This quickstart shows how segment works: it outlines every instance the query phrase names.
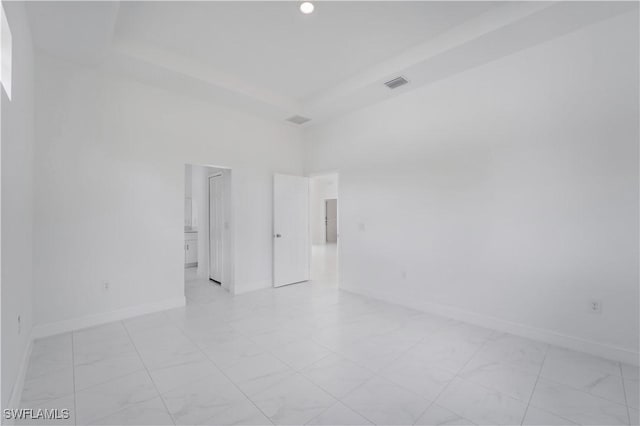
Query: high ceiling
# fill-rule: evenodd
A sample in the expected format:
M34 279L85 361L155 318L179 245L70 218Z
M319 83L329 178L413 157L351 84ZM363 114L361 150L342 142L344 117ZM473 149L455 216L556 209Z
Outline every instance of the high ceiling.
M307 126L349 111L386 99L576 30L581 27L638 7L637 2L558 2L356 1L316 1L316 11L310 15L300 14L297 1L223 2L136 2L47 1L27 3L34 44L51 55L129 75L144 82L203 97L270 118L282 120L293 115L302 115L311 118ZM392 91L383 82L400 75L405 76L410 83Z
M297 2L132 2L121 4L116 29L116 37L119 41L149 44L183 55L254 85L288 97L299 100L332 86L349 77L431 38L456 25L493 7L494 3L472 2L317 2L313 15L300 14Z

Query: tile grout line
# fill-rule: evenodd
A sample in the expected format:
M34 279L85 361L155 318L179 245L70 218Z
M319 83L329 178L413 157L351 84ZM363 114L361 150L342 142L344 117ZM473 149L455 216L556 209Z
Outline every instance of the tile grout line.
M174 425L176 424L175 420L160 392L151 375L149 370L140 353L135 343L130 334L130 332L123 321L120 321L136 352L141 362L157 393L172 421Z
M566 383L558 380L554 378L546 377L541 376L544 380L560 386L565 387L578 392L589 395L591 397L613 404L620 406L627 406L626 401L625 403L587 391L582 388L575 385ZM617 377L617 376L610 374L606 374L609 376ZM622 377L621 380L625 380ZM543 411L548 411L547 409ZM540 408L535 406L533 407ZM624 388L624 381L623 386Z
M93 388L107 384L117 380L122 379L143 370L143 368L141 368L134 371L131 371L126 373L122 375L118 375L114 377L110 377L109 379L96 383L89 385L78 390L79 393L82 393L88 390L92 390ZM98 362L100 361L95 361Z
M336 405L335 403L323 410L318 414L306 422L305 421L304 425L308 425L312 423L312 422L323 414L330 409ZM343 403L339 400L336 400L338 404L342 404Z
M344 395L342 396L344 397L353 392L377 376L376 372L365 366L360 365L359 363L348 358L331 348L311 337L310 340L330 352L329 354L299 370L294 369L270 350L266 351L294 370L296 374L298 374L306 380L310 381L313 384L333 398L336 402L343 405L356 413L373 425L376 424L370 420L359 412L355 410L329 391L306 376L302 371L318 363L332 355L351 363L366 370L373 375L367 379ZM337 404L334 403L305 423L308 424ZM247 338L256 344L248 335ZM360 341L366 339L364 336Z
M351 394L365 385L365 384L378 377L375 373L373 376L365 380L364 382L357 386L342 397L343 398L344 398ZM340 402L347 407L358 414L362 416L365 420L369 421L372 425L376 425L376 423L372 421L360 412L349 405L341 399L339 399L339 403Z
M274 424L270 417L261 409L255 403L228 375L208 356L205 352L201 351L204 355L220 372L238 391L242 393L249 402L259 411L260 411L271 424ZM277 382L277 384L281 382Z
M377 424L372 421L360 412L356 410L341 399L351 394L375 378L379 378L394 384L396 384L378 375L379 371L374 371L369 368L338 353L318 342L315 342L326 348L340 358L352 363L372 373L373 375L354 388L349 391L340 398L335 397L335 396L321 386L316 384L310 379L314 384L335 398L338 402L356 413L373 425ZM385 367L397 360L428 337L425 335L399 355L387 363ZM307 422L307 424L331 408L330 406L328 408ZM415 394L414 392L404 388L403 386L395 385L410 392ZM320 360L310 365L311 366L322 360ZM394 330L387 333L393 333Z
M594 395L579 388L556 381L547 377L543 377L541 374L543 369L544 363L546 361L547 353L550 348L556 345L547 344L547 348L545 351L545 356L544 358L538 374L538 378L534 386L525 415L531 405L531 401L536 388L538 383L541 378L559 385L567 387L571 389L605 401L621 405L621 404L615 402L600 396ZM564 416L557 413L546 408L541 408L537 406L533 405L533 407L537 409L553 415L562 419L572 424L577 424L577 423L564 417Z
M218 370L238 391L242 393L245 397L257 410L261 412L266 419L273 424L274 424L270 417L261 409L256 404L228 375L224 372L222 368L211 359L189 336L185 334L183 328L177 327L180 331L191 344L193 344L204 357L215 366ZM164 400L160 394L160 396L164 403Z
M626 391L626 381L622 370L622 366L620 362L618 362L622 383L624 397L625 399L625 404L627 409L628 423L630 426L631 424L631 419L629 403Z
M538 382L539 382L542 370L546 361L547 353L549 349L549 345L547 344L545 348L545 351L542 363L540 365L538 372L537 377L527 403L522 419L520 423L521 425L523 424L531 404L531 400L533 399L533 396L537 387Z
M78 390L77 389L75 383L75 371L76 367L75 362L75 355L73 347L74 340L73 336L75 332L85 330L91 327L80 329L62 333L54 336L60 336L68 334L70 335L72 342L72 366L70 370L72 371L73 389L71 394L39 400L40 403L48 403L55 400L66 397L73 397L73 405L75 411L77 406L76 399L76 394L89 390L94 388L134 374L142 369L109 379L102 382L96 383ZM55 370L51 373L60 372L69 368L62 368L64 369ZM42 377L47 375L50 373L45 373L42 375L36 377ZM74 417L74 425L77 424L77 419ZM106 324L116 323L122 321L116 321ZM122 411L120 409L115 412Z
M437 395L433 399L431 403L417 418L413 425L425 414L427 410L433 406L441 395L446 391L454 380L459 377L459 375L466 367L475 357L486 345L491 337L495 332L492 332L491 336L487 337L473 354L465 363L454 375ZM458 413L453 412L462 418L466 419L467 418ZM454 412L452 411L447 408L448 411Z
M383 369L399 359L408 352L429 337L427 332L423 337L413 344L409 346L406 350L398 354L398 356L394 358L387 363L380 369L376 371L360 364L360 363L345 357L339 353L336 353L339 357L355 364L373 373L373 376L351 390L343 396L343 398L356 391L374 378L378 378L391 383L421 398L425 399L424 397L414 391L396 383L380 375L379 372ZM434 404L436 399L443 393L452 381L459 375L456 373L442 390L420 414L416 419L415 424L424 413ZM487 337L466 363L461 367L460 371L462 371L466 366L485 345L489 341L489 337ZM340 398L338 401L360 415L368 421L375 424L361 413L350 406ZM445 330L447 326L443 326L440 330L439 328L436 333ZM385 334L392 334L394 330Z
M368 372L372 374L372 376L367 378L360 384L356 386L341 397L338 397L328 390L319 384L315 383L311 378L307 377L304 373L300 372L300 374L324 391L330 395L339 402L346 406L350 409L354 410L341 400L356 390L375 377L377 377L375 373L369 369L349 359L348 359L337 353L333 354L346 362L351 363L357 366L357 367L365 369ZM324 358L312 364L305 368L305 369L310 367L322 361Z

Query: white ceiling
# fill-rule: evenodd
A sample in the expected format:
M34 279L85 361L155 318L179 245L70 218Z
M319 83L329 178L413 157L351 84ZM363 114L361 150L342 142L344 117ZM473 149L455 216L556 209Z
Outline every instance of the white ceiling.
M225 2L46 2L28 2L27 6L35 45L48 53L73 61L92 64L132 76L145 82L224 103L233 107L278 120L297 114L312 118L308 126L346 112L380 101L573 31L581 27L638 7L637 2L529 2L357 1L315 1L316 11L311 15L300 14L297 1ZM405 75L411 83L391 91L381 83L399 75Z
M273 92L299 100L333 86L343 80L424 41L489 9L494 3L474 2L317 2L315 12L309 16L300 13L297 2L135 2L121 3L115 37L121 42L145 43L187 56L201 63Z
M95 63L99 62L112 43L113 31L118 11L118 2L72 2L42 1L27 3L30 24L33 40L37 47L54 55L82 63Z

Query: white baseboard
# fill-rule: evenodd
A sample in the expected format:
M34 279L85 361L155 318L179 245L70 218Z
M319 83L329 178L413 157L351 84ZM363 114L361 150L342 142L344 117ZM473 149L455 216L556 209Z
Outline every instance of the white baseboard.
M31 332L19 366L18 373L10 397L7 408L19 408L27 370L33 346L33 332ZM14 424L14 420L3 419L3 424Z
M32 338L35 339L104 324L111 322L118 321L138 316L156 312L185 306L186 302L185 297L172 299L129 307L104 313L39 325L34 326L32 333Z
M640 366L640 353L624 348L605 344L594 341L567 335L550 330L533 327L523 324L465 310L451 306L418 301L414 300L410 303L398 300L392 296L378 294L372 291L355 290L341 287L341 290L404 306L421 311L461 321L539 341L613 360L633 365Z

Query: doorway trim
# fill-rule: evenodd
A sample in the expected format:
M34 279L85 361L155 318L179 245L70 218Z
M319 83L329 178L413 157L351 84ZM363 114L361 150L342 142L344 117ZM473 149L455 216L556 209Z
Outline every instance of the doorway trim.
M207 188L203 190L201 203L202 205L201 215L202 215L199 232L201 233L199 247L202 252L209 250L209 236L204 234L204 224L209 225L208 187L210 175L222 173L223 179L224 215L225 220L223 233L224 245L224 254L223 277L221 287L232 294L236 294L235 285L235 256L234 252L235 242L235 228L233 194L233 168L214 164L199 163L195 162L184 162L183 167L189 165L219 170L208 170L204 176L203 186ZM209 275L209 255L207 252L206 256L199 257L203 262L203 267L204 271L198 273L198 279L208 281ZM184 284L186 289L186 278Z
M337 250L336 265L336 285L340 287L341 276L340 245L341 247L340 228L340 208L342 196L340 179L341 175L339 169L331 169L323 171L311 172L306 173L306 176L313 180L313 179L329 175L336 175L336 185L337 185L335 198L337 201L336 218L337 236L335 245ZM326 217L326 200L329 198L325 198L322 200L325 217ZM312 232L311 228L312 226L311 207L309 210L310 218L309 223L310 233ZM326 225L325 223L324 232L324 241L326 245ZM312 281L313 279L313 262L311 262L311 267ZM313 247L313 237L310 242L310 246Z
M225 255L226 238L225 237L225 221L226 223L225 206L226 200L224 188L224 174L221 172L217 172L207 177L208 185L208 206L207 210L208 214L208 234L207 238L208 244L208 257L207 261L208 267L208 279L222 286L222 285L225 280L225 264L226 260ZM214 252L212 249L212 233L213 229L212 224L212 213L211 206L212 202L211 195L211 191L212 179L217 179L221 179L221 186L219 197L221 200L221 218L216 225L221 227L220 232L220 245L223 249L220 251L219 266L219 271L218 276L214 277L212 273L212 261Z

